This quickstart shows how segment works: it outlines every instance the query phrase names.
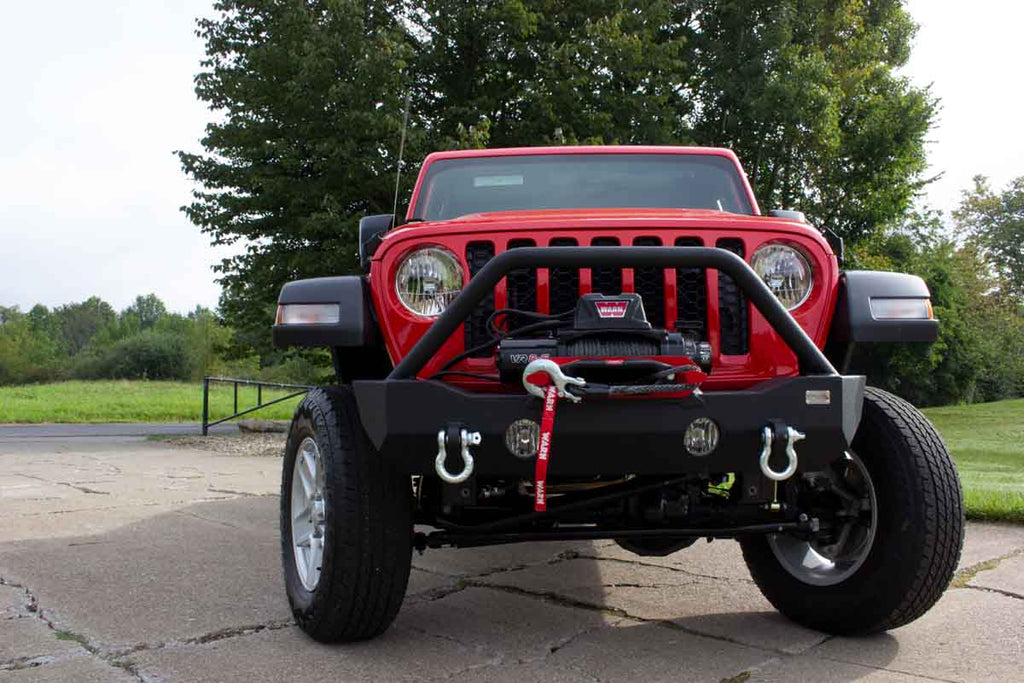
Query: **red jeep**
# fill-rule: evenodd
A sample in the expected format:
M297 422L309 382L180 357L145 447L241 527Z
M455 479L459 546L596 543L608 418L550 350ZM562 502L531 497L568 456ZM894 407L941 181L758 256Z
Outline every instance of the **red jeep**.
M668 555L702 538L737 538L754 580L776 609L803 625L833 633L862 634L898 627L923 615L947 587L958 561L965 526L961 488L950 455L932 425L911 405L847 373L855 343L935 341L937 329L924 281L906 274L842 270L842 242L828 239L795 212L762 214L736 156L724 149L668 147L563 147L445 152L426 158L403 225L394 227L392 215L366 217L358 226L364 274L290 282L280 292L274 343L332 349L336 385L313 390L295 411L282 468L281 532L287 593L299 625L322 642L377 636L396 618L406 588L412 550L550 540L610 539L639 555Z

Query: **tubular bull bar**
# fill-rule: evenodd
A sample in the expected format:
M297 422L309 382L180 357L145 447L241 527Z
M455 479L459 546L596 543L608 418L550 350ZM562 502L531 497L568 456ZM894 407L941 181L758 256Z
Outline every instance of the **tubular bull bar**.
M588 476L598 474L662 474L737 471L762 472L763 453L770 453L772 471L785 472L793 462L794 432L803 435L799 449L799 470L819 471L849 447L860 420L865 380L864 376L842 376L745 261L727 250L701 247L549 247L508 250L493 259L481 269L385 380L355 381L353 385L364 429L379 452L403 473L433 475L438 454L438 431L454 434L467 429L480 435L474 446L475 476L530 477L534 458L517 458L504 446L507 426L523 418L539 420L540 400L527 394L473 394L439 381L416 380L417 375L502 278L518 268L679 267L714 268L731 276L749 300L796 355L800 376L771 379L745 391L696 392L688 397L630 401L585 401L560 408L555 437L559 456L551 462L551 476ZM718 448L705 457L692 456L683 448L684 434L691 420L707 416L717 422L722 436Z

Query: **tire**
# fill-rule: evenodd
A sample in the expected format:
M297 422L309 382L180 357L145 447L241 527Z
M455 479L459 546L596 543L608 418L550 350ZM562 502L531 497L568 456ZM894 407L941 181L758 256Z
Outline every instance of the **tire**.
M851 449L868 474L867 486L873 485L876 514L873 538L866 542L862 557L840 581L831 585L812 585L808 577L799 578L780 560L778 539L755 535L740 539L744 558L757 585L773 606L790 619L808 627L838 635L861 635L893 629L919 618L939 599L954 575L963 542L965 521L961 487L951 456L930 422L908 402L876 388L866 389L862 420Z
M399 611L407 587L412 553L412 498L409 478L394 473L378 456L361 427L353 395L347 386L312 390L296 409L288 436L283 465L280 517L284 578L288 598L296 622L310 637L322 642L354 641L375 637L387 629ZM323 529L318 545L322 550L319 574L309 572L310 562L301 569L296 557L307 558L307 552L293 544L293 530L306 523L305 513L293 526L292 502L293 493L299 505L314 498L319 503L315 525L311 511L309 527ZM300 489L304 482L295 480L300 451L315 454L318 496L308 496Z

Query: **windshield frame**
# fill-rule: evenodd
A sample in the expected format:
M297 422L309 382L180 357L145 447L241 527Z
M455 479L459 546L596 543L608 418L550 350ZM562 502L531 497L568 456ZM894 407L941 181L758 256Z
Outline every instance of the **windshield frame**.
M627 155L640 156L661 155L714 157L730 166L735 172L736 200L741 211L722 211L736 215L760 216L761 212L746 175L733 151L723 148L652 146L580 146L574 147L546 147L462 150L434 153L428 156L421 169L406 214L407 222L424 222L421 208L427 205L432 185L430 181L435 174L435 164L451 160L497 159L510 157L588 155ZM595 208L644 209L654 209L679 210L687 207L639 207L635 206L605 207L580 207L521 209L495 209L494 212L541 210L591 210ZM455 220L461 216L431 219L428 222L444 222L448 220ZM463 216L490 212L469 212ZM720 210L703 206L702 210Z

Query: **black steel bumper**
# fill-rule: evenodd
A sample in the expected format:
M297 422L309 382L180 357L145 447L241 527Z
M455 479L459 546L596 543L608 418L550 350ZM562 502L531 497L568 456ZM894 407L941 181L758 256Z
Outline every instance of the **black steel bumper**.
M599 474L662 474L740 471L758 468L764 426L778 420L807 434L797 447L801 471L816 471L846 450L859 422L864 388L864 377L839 375L776 379L749 390L699 393L685 399L595 400L578 404L560 401L553 436L553 452L549 471L552 476L587 476ZM438 450L437 433L451 423L460 423L483 436L481 444L472 448L478 476L532 477L535 458L518 459L505 446L505 429L521 417L540 421L541 400L527 395L490 395L466 392L438 381L385 380L353 383L363 426L381 456L393 462L403 473L432 475ZM721 429L721 443L714 453L704 457L689 456L684 447L683 433L693 419L704 416L714 419ZM819 404L826 391L830 403Z
M481 269L385 381L355 381L354 389L363 425L380 454L406 473L432 475L438 451L438 432L458 423L482 435L482 443L472 449L476 462L475 473L480 476L531 477L535 458L517 459L505 446L505 431L512 422L522 418L540 419L540 400L525 395L469 393L441 382L414 379L480 302L510 270L527 267L711 267L729 274L798 358L801 376L775 379L746 390L697 393L685 399L591 400L576 405L563 400L558 407L549 472L553 477L607 474L668 474L757 470L762 447L762 431L769 424L784 424L807 434L797 448L800 472L820 469L848 448L860 420L865 380L862 376L841 376L745 261L724 249L684 247L550 247L513 249L500 254ZM691 456L684 448L684 433L691 420L709 416L720 426L721 440L717 450L705 457Z

